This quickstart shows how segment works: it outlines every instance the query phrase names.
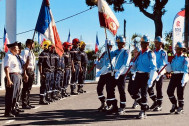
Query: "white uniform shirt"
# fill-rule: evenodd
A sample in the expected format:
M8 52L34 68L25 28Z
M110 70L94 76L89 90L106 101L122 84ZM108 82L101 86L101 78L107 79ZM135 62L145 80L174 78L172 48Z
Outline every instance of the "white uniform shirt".
M28 56L29 58L29 63L28 68L32 69L33 71L35 67L35 56L32 50L31 49L31 52L29 48L27 48L21 52L21 56L25 63L26 63Z
M4 60L4 68L7 67L8 67L9 71L9 73L14 73L14 72L22 74L23 72L23 70L21 64L19 60L16 56L17 55L13 55L10 51L10 53L6 54Z

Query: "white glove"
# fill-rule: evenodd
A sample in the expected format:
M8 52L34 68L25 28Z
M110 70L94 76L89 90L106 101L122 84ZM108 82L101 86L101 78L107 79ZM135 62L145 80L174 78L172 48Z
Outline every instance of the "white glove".
M135 71L132 77L133 82L134 81L136 76L136 72Z
M153 82L150 78L147 83L148 84L148 88L151 88L153 84Z
M101 73L101 71L99 71L96 73L96 77L100 77Z
M183 76L182 80L181 81L181 85L183 88L188 81L189 80L188 73L184 73Z
M162 75L158 75L156 79L156 81L160 81L159 80Z
M118 70L115 74L115 79L118 79L120 75L120 72Z

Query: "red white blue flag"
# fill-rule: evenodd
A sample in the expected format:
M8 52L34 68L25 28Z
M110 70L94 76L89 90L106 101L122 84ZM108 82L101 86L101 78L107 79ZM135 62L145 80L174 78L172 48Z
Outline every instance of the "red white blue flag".
M98 46L99 46L98 35L96 35L96 39L95 50L95 55L97 53L99 49Z
M57 53L61 56L62 56L63 52L63 50L60 38L58 34L58 33L54 19L51 11L50 6L49 0L43 0L42 4L38 18L37 23L35 28L35 32L36 31L42 34L49 40L50 40L55 47Z
M67 42L72 43L71 39L70 30L69 32Z
M114 35L118 34L117 33L117 31L119 27L119 23L116 17L109 6L108 5L106 1L104 0L98 0L98 6L99 16L100 26L106 28Z
M8 49L7 44L10 44L10 42L8 38L8 35L5 28L4 29L4 34L3 38L4 46L4 51L7 52L8 52Z

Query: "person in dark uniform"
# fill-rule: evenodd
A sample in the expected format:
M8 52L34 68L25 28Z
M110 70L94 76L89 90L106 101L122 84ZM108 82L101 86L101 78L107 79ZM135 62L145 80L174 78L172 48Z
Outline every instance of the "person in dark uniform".
M185 49L184 44L180 42L177 42L176 47L176 55L173 59L171 63L171 64L168 65L167 72L171 72L172 71L173 73L171 77L171 79L168 86L167 93L171 103L172 103L172 107L170 111L170 113L174 113L176 111L177 114L183 113L184 109L184 91L186 84L187 83L189 79L188 74L188 67L189 63L188 62L188 58L182 54ZM177 87L177 93L178 101L176 98L174 94L174 92Z
M41 79L40 92L40 99L39 104L44 105L46 105L50 103L50 102L46 100L50 100L49 99L49 98L47 99L47 96L49 92L50 88L49 85L50 87L51 79L51 73L50 75L51 70L50 57L48 48L51 43L49 40L47 40L43 42L42 48L44 49L39 56L39 60L38 62L40 75Z
M62 97L61 92L62 87L63 89L64 74L65 63L64 62L64 56L62 55L63 56L59 56L55 51L56 60L55 75L55 88L56 92L55 90L56 94L56 98L59 99Z
M70 79L71 69L74 68L74 64L70 53L71 43L67 42L64 42L63 44L63 48L65 52L64 53L63 55L65 63L65 67L64 72L65 70L64 77L64 78L62 90L61 95L62 93L62 97L66 97L70 96L67 92L67 88L69 84Z
M48 96L49 101L51 101L58 100L57 93L57 86L59 85L55 85L56 81L55 83L55 72L57 61L57 54L54 53L56 53L55 51L55 47L53 45L49 45L49 51L50 59L50 63L51 67L49 72L50 74L50 79L51 77L49 88L50 88L49 91L49 98Z
M17 55L19 52L18 44L16 41L15 43L9 44L7 45L10 51L10 52L6 54L4 60L4 64L5 78L6 91L5 96L5 112L4 116L7 117L14 117L16 114L16 117L19 113L16 109L16 103L18 100L19 93L21 82L22 84L22 76L21 74L25 71L24 66L23 67L20 59ZM24 79L28 79L26 74L24 74Z
M32 106L30 103L30 93L34 79L35 73L34 74L35 68L35 56L33 52L34 45L34 41L30 39L27 39L26 42L26 46L25 51L24 49L21 53L22 59L23 57L24 62L28 62L28 65L25 67L27 67L26 72L27 76L29 77L27 82L24 82L22 90L22 108L24 109L28 109L35 108L35 106Z
M84 83L86 76L87 69L88 59L87 54L85 52L85 46L86 46L85 42L81 41L79 45L81 54L81 62L82 72L79 72L78 83L78 88L77 92L80 93L86 93L85 89L84 91L83 89Z
M76 83L78 83L78 80L79 72L82 72L83 71L81 65L81 53L79 49L79 43L80 43L79 39L75 38L74 40L73 38L72 44L73 46L70 52L71 52L72 58L74 63L74 67L72 72L71 81L71 85L70 83L71 87L71 95L77 95L79 94L75 91L76 89Z
M145 34L141 39L141 50L139 53L139 55L135 62L136 63L132 63L133 65L133 70L134 68L136 72L136 76L134 80L133 87L133 94L132 98L138 102L141 107L141 110L138 116L139 119L142 119L147 117L146 112L149 108L147 100L147 92L148 88L152 87L152 84L154 80L155 80L157 76L156 57L154 53L149 48L149 39Z
M106 69L103 73L103 69L108 67L109 63L107 51L104 51L102 54L103 56L100 60L95 62L97 70L98 69L100 69L100 77L97 85L97 89L98 99L100 100L101 104L99 108L98 107L98 111L103 111L107 109L105 108L109 108L110 104L107 104L107 107L106 104L106 97L105 97L103 92L104 88L104 86L105 86L107 82L107 77L108 79L110 75L111 77L110 72L112 71L107 72ZM111 53L112 48L114 44L113 43L111 40L108 40L108 47ZM107 87L106 90L108 90Z

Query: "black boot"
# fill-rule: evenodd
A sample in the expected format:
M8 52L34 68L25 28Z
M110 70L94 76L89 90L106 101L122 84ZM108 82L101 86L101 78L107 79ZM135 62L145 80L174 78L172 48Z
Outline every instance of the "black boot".
M45 100L45 96L41 95L40 94L40 99L39 104L42 105L48 105L49 103Z
M176 104L172 104L172 109L171 107L170 113L174 113L177 108L177 105Z
M75 85L71 85L71 95L78 95L79 93L75 91Z
M98 109L99 112L102 111L106 110L105 109L106 104L105 103L105 97L103 96L104 97L100 97L99 100L101 101L101 105Z
M112 102L112 106L108 111L107 109L107 114L113 114L118 112L117 100L110 101Z

